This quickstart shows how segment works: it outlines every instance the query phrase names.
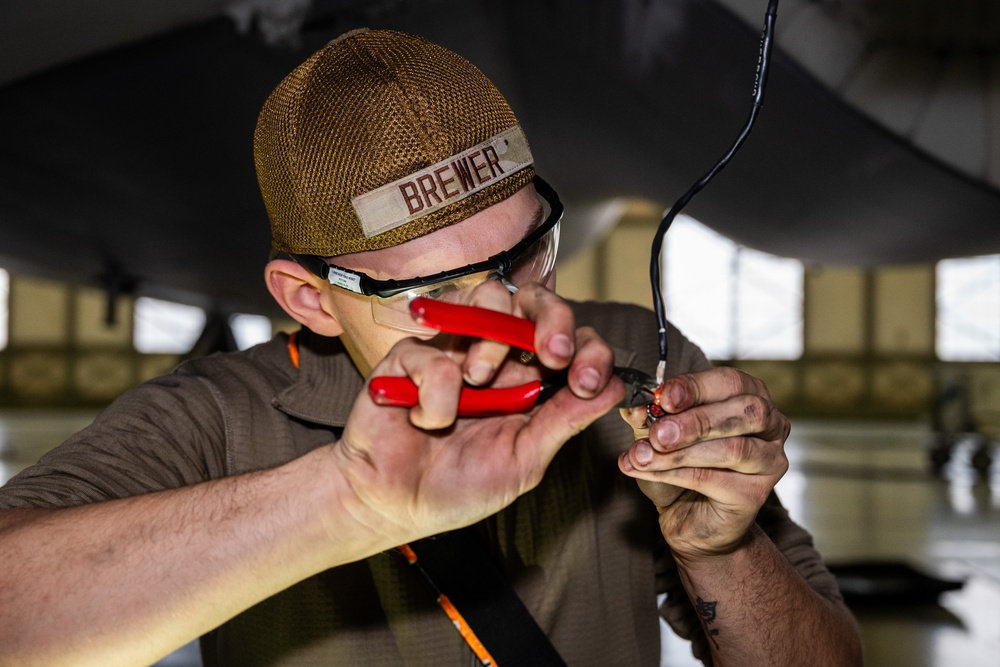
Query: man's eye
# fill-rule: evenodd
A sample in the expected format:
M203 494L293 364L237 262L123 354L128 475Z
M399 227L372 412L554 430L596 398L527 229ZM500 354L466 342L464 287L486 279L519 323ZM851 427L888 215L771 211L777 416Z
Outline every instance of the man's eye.
M437 286L424 293L423 296L437 300L444 300L455 297L453 296L461 291L453 284L442 285Z

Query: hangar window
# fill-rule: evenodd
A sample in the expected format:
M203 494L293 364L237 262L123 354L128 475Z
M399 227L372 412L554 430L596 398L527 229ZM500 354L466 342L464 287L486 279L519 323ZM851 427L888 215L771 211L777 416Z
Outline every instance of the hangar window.
M0 350L5 349L7 345L8 337L8 310L9 288L9 275L6 270L0 269Z
M272 324L270 319L264 316L247 314L235 314L228 320L238 347L242 350L257 344L265 342L270 339L272 332Z
M938 357L945 361L1000 361L1000 255L944 260L938 263L936 269L936 349Z
M142 353L182 354L190 351L204 328L206 321L205 311L201 308L145 297L136 298L134 313L134 333L133 342L135 349Z
M665 238L663 279L668 318L704 350L710 359L795 359L801 357L803 346L803 298L804 268L799 260L777 257L742 246L722 236L688 216L677 216Z

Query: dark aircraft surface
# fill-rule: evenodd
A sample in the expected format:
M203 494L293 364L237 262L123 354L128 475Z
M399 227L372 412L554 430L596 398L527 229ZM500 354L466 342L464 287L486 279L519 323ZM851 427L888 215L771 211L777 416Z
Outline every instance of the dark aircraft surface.
M269 242L266 216L255 184L251 142L256 116L266 95L287 72L334 36L361 25L404 29L433 39L472 59L507 94L529 136L538 168L569 204L563 243L569 252L594 236L587 206L622 196L644 197L668 206L728 148L749 112L765 0L509 0L502 2L443 0L246 0L242 2L62 1L6 0L0 14L0 267L245 312L273 312L260 276ZM1000 145L985 148L989 170L972 174L856 107L843 91L805 66L799 48L811 40L804 19L836 3L782 0L778 12L779 36L763 112L742 152L685 211L749 247L814 262L863 265L909 262L1000 252ZM984 0L958 4L983 10L973 25L981 47L971 63L998 62L1000 15ZM895 38L931 53L952 53L962 39L921 44L940 21L928 14L925 22ZM1000 66L979 71L993 106L984 119L1000 138ZM272 45L264 37L275 15L298 6L305 11L288 37ZM862 54L892 39L893 16L883 13L860 36ZM935 7L951 4L882 2L912 23ZM870 2L847 0L838 4L859 14Z

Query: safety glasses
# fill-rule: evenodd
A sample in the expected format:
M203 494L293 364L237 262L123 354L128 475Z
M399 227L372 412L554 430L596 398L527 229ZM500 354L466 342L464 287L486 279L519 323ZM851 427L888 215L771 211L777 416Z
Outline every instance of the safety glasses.
M370 297L373 317L380 324L411 333L437 333L413 322L408 307L413 298L422 297L454 303L464 303L472 287L492 279L501 280L510 290L534 282L543 283L550 277L555 265L563 207L555 191L537 175L532 181L543 205L542 223L516 245L482 261L431 275L398 280L378 280L361 272L330 264L322 257L307 255L291 255L293 259L337 288Z

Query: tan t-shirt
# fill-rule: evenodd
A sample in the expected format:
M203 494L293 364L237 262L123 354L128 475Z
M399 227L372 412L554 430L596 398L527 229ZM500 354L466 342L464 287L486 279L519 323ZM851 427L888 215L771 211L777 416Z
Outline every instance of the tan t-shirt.
M299 334L300 367L291 364L285 335L245 352L212 356L181 365L174 373L152 380L126 393L86 428L0 489L0 507L64 507L183 486L280 465L336 439L364 382L338 341L303 331ZM693 639L695 654L709 662L706 640L660 533L653 506L617 468L616 458L632 441L631 431L613 410L562 448L538 487L476 527L517 592L569 666L660 665L659 630L656 596L668 594L660 613L679 635ZM204 665L351 665L430 667L472 665L474 657L412 568L394 550L324 572L257 604L201 639ZM578 323L594 326L616 351L616 363L653 371L657 355L656 322L650 311L627 304L574 304ZM773 495L757 517L760 525L812 587L829 599L840 600L836 584L814 549L809 534L792 522ZM701 351L671 328L668 374L704 369L710 366Z

